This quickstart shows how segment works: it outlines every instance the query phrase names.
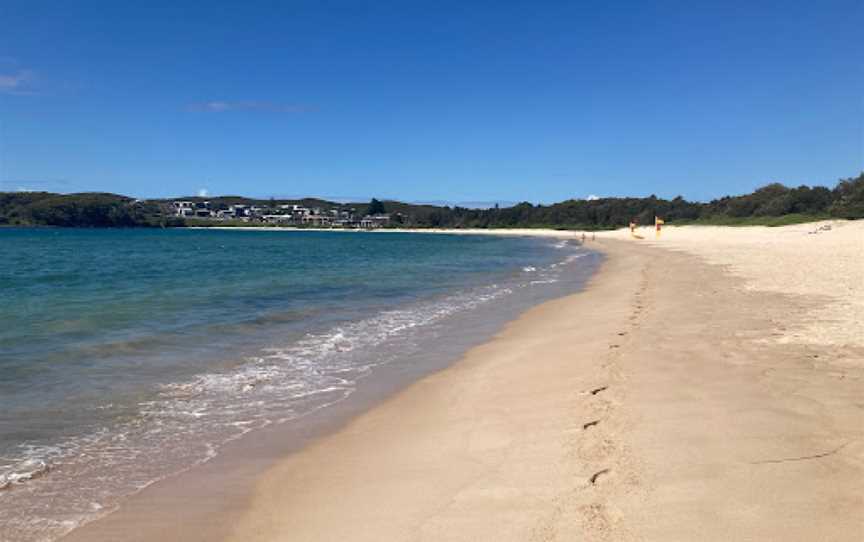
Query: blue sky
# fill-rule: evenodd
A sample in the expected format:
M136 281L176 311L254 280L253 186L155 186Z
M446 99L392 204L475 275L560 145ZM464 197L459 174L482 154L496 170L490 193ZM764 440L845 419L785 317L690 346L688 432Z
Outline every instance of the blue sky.
M195 194L374 196L413 200L550 202L575 197L655 194L700 199L745 192L770 181L831 185L864 169L864 47L860 38L864 2L839 2L410 2L156 2L52 2L5 0L0 5L0 190L108 191L146 197Z

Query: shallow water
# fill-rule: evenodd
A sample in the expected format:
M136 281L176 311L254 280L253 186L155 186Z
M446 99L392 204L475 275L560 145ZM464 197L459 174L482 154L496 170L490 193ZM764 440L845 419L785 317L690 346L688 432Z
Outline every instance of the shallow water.
M50 540L115 507L122 498L166 476L212 458L224 444L260 427L292 421L350 397L363 378L384 378L395 366L430 366L479 342L530 305L577 290L598 263L598 256L561 240L401 233L94 230L0 229L0 248L4 257L0 280L0 540Z

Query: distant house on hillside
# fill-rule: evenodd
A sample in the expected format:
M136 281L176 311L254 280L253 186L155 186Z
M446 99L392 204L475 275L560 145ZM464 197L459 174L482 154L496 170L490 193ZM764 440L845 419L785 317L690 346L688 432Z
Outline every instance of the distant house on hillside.
M250 209L248 205L238 204L229 206L228 210L234 217L239 218L245 217L250 215Z
M231 205L226 209L216 211L212 214L217 218L222 219L240 219L248 222L248 217L253 216L252 211L254 208L247 205L239 204Z
M175 216L182 217L189 217L208 218L216 216L215 212L211 210L211 206L209 201L198 202L188 201L173 201L172 206L174 210Z
M308 215L314 214L311 210L300 205L292 204L279 205L280 209L293 217L298 221L302 221L302 218Z
M375 229L387 226L390 224L391 218L389 214L378 214L376 215L368 215L362 218L360 222L360 227L364 229Z
M327 215L319 214L310 214L302 217L302 224L307 225L318 227L331 226L333 221L332 217Z
M293 223L293 219L292 215L282 214L269 214L261 216L261 218L264 222L274 224L287 224Z
M211 210L211 206L209 201L204 201L202 202L195 202L194 206L195 206L194 216L200 218L210 218L214 214Z
M173 201L173 208L176 216L181 217L185 217L194 216L195 210L193 202L189 201Z

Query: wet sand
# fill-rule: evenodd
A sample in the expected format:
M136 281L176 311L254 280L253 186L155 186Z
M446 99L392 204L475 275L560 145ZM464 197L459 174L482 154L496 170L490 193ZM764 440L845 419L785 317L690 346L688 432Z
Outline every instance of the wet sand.
M609 255L586 291L532 308L489 342L475 348L452 367L424 378L327 435L316 437L296 453L268 460L268 466L250 488L219 494L216 472L206 477L223 511L207 520L193 501L165 513L165 498L151 496L152 514L140 506L136 521L124 520L122 512L73 533L69 540L129 539L266 541L383 540L863 540L864 524L864 346L847 338L854 309L861 301L855 278L864 274L855 253L864 232L858 223L815 235L783 229L741 229L739 242L711 241L709 230L669 230L659 242L637 242L619 231L600 235L593 245ZM838 298L834 280L815 280L826 272L851 274L845 300ZM794 289L771 277L785 271L798 277ZM750 265L769 250L773 266ZM807 257L807 246L828 259ZM819 340L806 340L816 329Z

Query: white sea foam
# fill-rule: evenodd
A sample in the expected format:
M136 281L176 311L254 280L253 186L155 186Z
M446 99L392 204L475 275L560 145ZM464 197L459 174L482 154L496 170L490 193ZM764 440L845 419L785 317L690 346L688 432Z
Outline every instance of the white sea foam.
M31 458L28 458L10 465L0 465L0 490L8 489L14 484L19 484L39 477L47 473L51 468L44 460Z

